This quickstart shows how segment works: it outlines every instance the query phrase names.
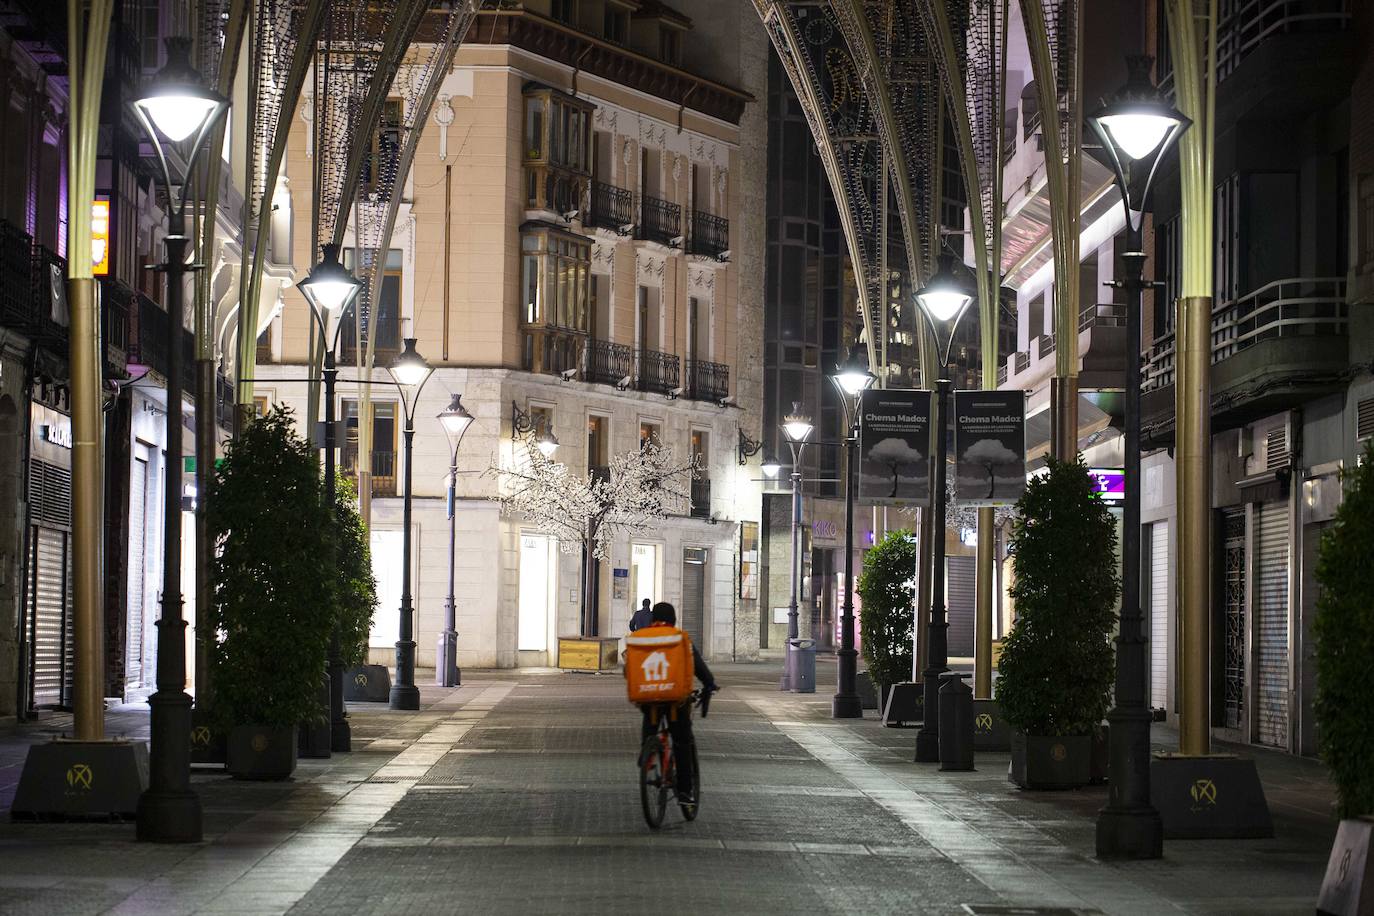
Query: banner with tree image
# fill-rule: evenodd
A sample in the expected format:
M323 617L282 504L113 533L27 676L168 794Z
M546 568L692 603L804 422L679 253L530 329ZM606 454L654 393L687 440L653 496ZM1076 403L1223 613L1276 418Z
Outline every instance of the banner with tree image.
M992 391L971 390L955 392L955 498L960 504L988 506L1007 505L1017 502L1026 485L1025 448L1025 394L1021 391Z
M931 392L922 390L869 389L863 393L861 404L861 428L859 480L859 499L870 504L901 506L929 505L930 501L930 434Z

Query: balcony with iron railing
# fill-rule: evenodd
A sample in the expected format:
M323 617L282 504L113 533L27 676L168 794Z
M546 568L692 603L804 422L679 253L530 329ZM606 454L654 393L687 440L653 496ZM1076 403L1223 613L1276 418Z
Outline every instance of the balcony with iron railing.
M617 385L623 380L628 378L633 382L634 372L634 352L631 346L602 340L591 339L587 341L583 368L585 381L601 384Z
M127 369L131 315L136 295L132 289L112 278L101 280L101 331L107 365L116 375L123 375Z
M729 395L729 367L723 364L701 360L687 360L686 365L686 392L688 397L695 400L718 402Z
M692 478L690 492L690 504L689 515L694 518L707 519L711 517L711 480L703 474Z
M371 457L372 497L393 497L397 495L397 479L396 472L397 456L394 450L372 450ZM342 474L356 483L358 472L358 460L354 445L345 450Z
M1056 341L1053 335L1040 335L1036 341L1036 349L1038 358L1044 359L1053 355L1056 349Z
M1227 403L1239 403L1252 396L1303 384L1324 385L1323 379L1334 378L1348 366L1348 310L1345 278L1293 278L1274 281L1245 295L1216 305L1211 316L1211 384L1213 395L1229 394ZM1142 392L1149 394L1175 385L1176 335L1172 332L1159 336L1144 357Z
M729 221L723 217L694 210L692 214L692 222L688 253L718 259L725 255L729 248Z
M1030 355L1029 351L1019 351L1014 354L1014 370L1017 375L1026 372L1030 365Z
M0 326L28 332L36 319L36 305L31 286L31 259L32 239L26 232L5 220L0 220Z
M680 361L678 356L657 351L644 349L639 351L638 358L637 386L640 390L654 392L666 395L671 394L680 387Z
M681 235L681 207L677 204L658 198L645 195L641 200L640 218L636 227L635 238L670 245Z
M603 228L621 234L628 234L635 221L632 191L604 182L593 181L591 187L591 204L588 225L597 228Z

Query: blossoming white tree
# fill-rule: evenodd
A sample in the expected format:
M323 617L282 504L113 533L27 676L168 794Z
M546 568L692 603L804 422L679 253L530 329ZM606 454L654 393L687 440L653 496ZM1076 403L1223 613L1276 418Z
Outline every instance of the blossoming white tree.
M620 534L644 530L668 516L683 511L690 501L690 479L699 470L694 460L679 464L672 450L648 442L640 449L614 456L606 472L576 473L533 448L518 450L512 466L491 468L500 481L502 511L520 516L536 528L557 538L562 553L582 553L582 591L581 610L583 635L596 635L592 600L594 559L609 559L611 544Z

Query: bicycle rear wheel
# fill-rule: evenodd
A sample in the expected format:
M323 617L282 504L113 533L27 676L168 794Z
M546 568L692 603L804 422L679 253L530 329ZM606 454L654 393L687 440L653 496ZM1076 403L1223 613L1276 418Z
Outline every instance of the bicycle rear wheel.
M688 822L696 819L701 799L701 771L697 754L696 742L692 742L691 750L693 782L691 798L687 801L679 800L680 807L684 817Z
M640 757L639 787L644 818L651 828L656 829L661 826L666 811L669 774L663 772L663 753L657 733L647 736L642 745Z

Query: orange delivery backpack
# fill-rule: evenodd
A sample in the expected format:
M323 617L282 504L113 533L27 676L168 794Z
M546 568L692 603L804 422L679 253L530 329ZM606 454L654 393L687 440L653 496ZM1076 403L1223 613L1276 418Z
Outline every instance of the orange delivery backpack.
M636 704L651 703L676 703L686 699L693 688L694 668L690 637L683 630L667 625L656 624L635 631L626 636L625 668L629 701Z

